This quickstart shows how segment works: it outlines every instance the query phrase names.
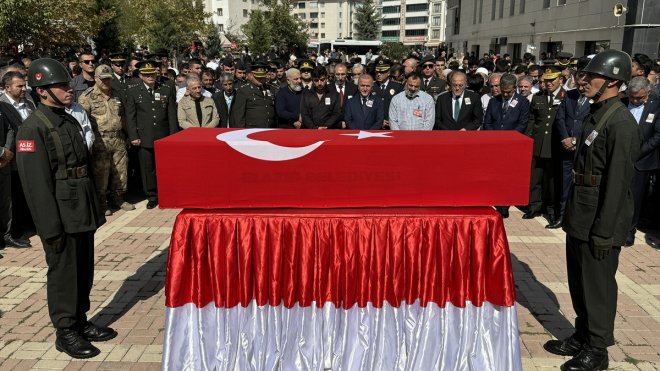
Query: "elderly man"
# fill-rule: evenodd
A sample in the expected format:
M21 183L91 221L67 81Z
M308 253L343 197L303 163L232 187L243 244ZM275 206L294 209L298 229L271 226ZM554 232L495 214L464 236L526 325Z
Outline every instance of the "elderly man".
M340 63L335 66L334 75L335 79L334 82L334 86L340 98L340 102L343 107L348 99L356 95L358 91L357 85L351 80L347 80L347 68L345 64Z
M660 120L658 116L660 112L660 100L657 96L649 94L651 90L651 86L648 80L643 76L636 76L631 79L626 90L627 97L622 100L634 118L641 131L643 139L639 159L634 163L635 171L632 183L632 189L635 205L632 223L625 245L631 247L634 243L636 230L644 200L647 195L651 176L660 166ZM633 60L633 67L636 61Z
M351 78L350 82L352 82L354 86L357 86L359 77L364 73L364 66L360 63L355 63L351 69Z
M221 87L220 91L216 93L213 97L219 116L219 127L225 128L229 127L229 119L233 106L233 101L236 95L236 91L234 81L234 76L231 74L223 74L220 78L218 83Z
M533 77L526 75L519 77L517 85L518 93L527 99L531 103L533 95L532 91L533 83Z
M107 216L112 215L112 209L120 209L129 211L136 209L133 205L124 201L124 195L127 190L128 179L127 175L128 157L126 149L125 120L124 107L120 93L113 88L113 73L110 67L106 65L99 65L94 72L96 81L94 87L87 90L80 96L80 103L93 123L95 141L93 145L91 162L95 183L101 206Z
M467 76L463 71L457 70L449 74L448 79L450 83L450 91L442 94L438 98L436 103L435 130L476 130L481 126L483 117L483 110L481 106L481 102L477 93L466 89L467 81Z
M364 74L358 80L359 94L348 100L344 109L344 120L348 129L371 130L376 130L381 128L384 120L384 105L383 100L373 93L373 79L370 75Z
M488 87L490 90L489 92L481 96L481 102L484 112L488 105L489 100L500 95L501 94L500 85L500 81L502 74L500 73L494 73L489 76L488 81Z
M300 106L302 95L302 87L300 73L299 69L291 68L286 71L287 86L280 89L276 96L276 114L278 118L278 127L283 128L291 128L300 129L302 125L302 121L300 115Z
M418 59L411 57L408 58L403 61L404 72L406 77L408 77L415 73L416 73L418 64Z
M178 123L180 128L185 129L196 127L217 127L219 123L219 115L213 99L202 95L202 83L199 77L195 74L190 73L186 79L186 94L181 100L178 105L177 112Z
M393 97L390 105L389 120L391 130L432 130L435 119L434 101L430 95L420 90L421 84L421 79L419 75L413 74L407 78L404 90Z

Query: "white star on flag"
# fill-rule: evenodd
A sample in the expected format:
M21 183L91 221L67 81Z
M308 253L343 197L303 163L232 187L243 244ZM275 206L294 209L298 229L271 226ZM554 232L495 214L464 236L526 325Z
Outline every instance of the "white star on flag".
M352 136L356 136L358 140L368 138L374 137L381 138L393 138L387 135L392 133L390 132L384 132L386 133L379 132L375 133L364 131L360 131L359 133L355 134L342 134L340 135Z

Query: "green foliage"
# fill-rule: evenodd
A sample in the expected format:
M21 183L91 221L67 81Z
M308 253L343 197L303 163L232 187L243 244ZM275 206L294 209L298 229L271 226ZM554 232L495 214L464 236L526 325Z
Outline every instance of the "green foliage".
M377 40L380 36L381 19L379 18L377 10L372 0L366 0L356 7L355 14L355 35L357 40Z
M410 48L405 46L400 42L388 42L383 44L381 49L383 54L393 61L401 62L403 58L404 58L410 53Z
M261 3L266 7L266 11L257 10L252 12L249 21L241 29L246 38L245 43L253 54L260 54L269 52L273 46L279 53L305 49L309 38L307 34L307 24L302 20L292 16L293 2L289 0L262 0Z
M105 50L109 52L119 51L120 47L119 30L117 21L120 15L119 11L117 8L115 0L96 0L95 7L95 13L100 13L106 11L112 12L115 15L102 24L100 29L94 40L97 50Z
M268 52L273 41L270 22L268 22L263 11L259 10L256 10L251 13L249 21L244 25L242 26L242 30L247 39L247 46L253 54L264 54Z
M206 49L209 55L214 55L222 51L222 40L220 36L220 33L217 26L212 25L212 29L210 33L206 37Z

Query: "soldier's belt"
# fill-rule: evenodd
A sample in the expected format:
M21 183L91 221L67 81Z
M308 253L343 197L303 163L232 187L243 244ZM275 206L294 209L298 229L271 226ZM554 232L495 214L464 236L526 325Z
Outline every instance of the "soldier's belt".
M124 136L122 131L100 131L99 133L101 137L106 138L123 138Z
M601 181L601 175L590 175L580 174L573 172L573 183L578 186L582 186L595 187L599 186Z
M88 176L88 170L86 165L82 165L84 166L69 168L67 170L67 174L68 178L73 179L83 178Z

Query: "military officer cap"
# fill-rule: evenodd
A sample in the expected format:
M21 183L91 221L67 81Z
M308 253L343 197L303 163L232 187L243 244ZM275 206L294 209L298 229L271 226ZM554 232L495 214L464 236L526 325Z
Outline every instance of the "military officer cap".
M271 71L276 71L280 66L280 64L276 61L269 61L268 64L270 68Z
M102 79L111 78L113 77L113 73L111 68L108 65L102 64L95 68L95 77L102 80Z
M138 69L140 74L152 74L156 73L158 66L159 66L157 62L153 60L146 60L140 62L136 64L136 68Z
M426 55L421 61L421 64L427 63L428 62L435 63L435 59L434 56L430 55Z
M269 69L268 65L260 61L257 61L250 66L250 70L255 78L262 78L266 77L266 75Z
M567 67L570 63L572 57L573 57L572 53L566 52L559 52L557 55L557 64L563 67Z
M375 63L375 71L378 72L384 72L389 71L392 66L392 62L388 59L382 58L378 58Z
M578 64L578 58L571 58L570 63L571 66L577 66Z
M299 70L303 71L304 70L308 72L310 72L315 68L315 64L312 61L308 60L301 60L299 63Z
M562 67L554 65L546 65L543 70L542 79L545 80L553 80L557 78L561 73Z
M120 53L112 53L114 54L110 54L109 57L110 61L114 63L124 63L126 60L126 58L124 54Z
M327 61L328 64L331 65L335 65L341 63L341 59L337 58L329 58Z

